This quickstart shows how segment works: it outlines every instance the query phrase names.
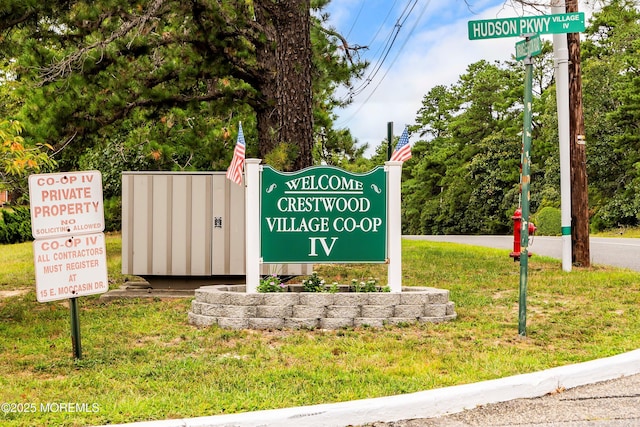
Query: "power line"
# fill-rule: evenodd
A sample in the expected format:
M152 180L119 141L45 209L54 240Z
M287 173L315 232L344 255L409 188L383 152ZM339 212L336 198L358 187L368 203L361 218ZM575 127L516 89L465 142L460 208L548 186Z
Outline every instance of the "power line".
M397 18L396 23L386 40L382 55L377 60L372 70L369 74L358 87L351 89L344 99L342 100L343 102L354 97L362 93L377 75L389 54L397 38L402 27L408 18L411 12L417 3L418 0L409 0L399 17Z
M376 69L371 73L364 83L355 90L350 91L348 95L351 98L363 92L380 70L399 34L400 30L407 20L417 4L417 0L413 1L413 5L409 2L396 22L396 25L394 26L395 34L392 33L393 37L386 40L389 46ZM421 20L431 0L427 0L404 41L396 53L391 63L381 78L368 96L356 111L347 119L341 121L341 126L350 121L364 106L374 94L393 66L402 52ZM402 18L406 11L406 17ZM391 41L390 46L388 41Z

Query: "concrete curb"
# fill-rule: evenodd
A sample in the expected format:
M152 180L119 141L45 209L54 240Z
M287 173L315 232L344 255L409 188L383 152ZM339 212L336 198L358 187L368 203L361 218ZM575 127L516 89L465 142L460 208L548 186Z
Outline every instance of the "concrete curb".
M185 419L143 422L119 425L131 427L255 427L259 426L290 427L342 427L370 423L376 421L394 421L417 418L429 418L458 412L478 406L521 398L530 398L542 396L563 387L567 389L640 373L640 349L602 359L499 379L408 394L346 402L251 412Z

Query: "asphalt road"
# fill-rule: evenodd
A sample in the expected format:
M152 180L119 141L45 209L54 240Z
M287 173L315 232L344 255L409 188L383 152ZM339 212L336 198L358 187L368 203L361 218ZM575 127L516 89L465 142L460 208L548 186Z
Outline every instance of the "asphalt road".
M636 375L560 391L534 399L519 399L481 406L474 409L440 417L406 420L387 423L379 422L365 425L371 427L441 427L494 426L543 427L561 426L566 427L625 427L640 426L640 375Z
M590 384L566 390L560 389L555 393L536 398L516 399L499 403L485 405L458 413L432 418L409 419L393 422L378 422L366 425L372 427L440 427L495 426L544 427L556 426L569 427L623 427L640 426L640 373L607 381ZM640 271L640 239L616 238L592 238L590 240L590 252L592 264L610 265ZM505 249L512 249L513 240L511 236L404 236L404 238L448 242ZM535 236L530 247L531 253L559 259L563 258L561 237L549 237Z
M640 271L640 239L634 238L610 238L590 237L590 255L592 264L610 265ZM455 235L416 236L408 235L402 238L411 239L437 241L492 247L502 249L513 249L513 236ZM546 256L562 260L562 242L561 237L533 236L529 248L529 253Z

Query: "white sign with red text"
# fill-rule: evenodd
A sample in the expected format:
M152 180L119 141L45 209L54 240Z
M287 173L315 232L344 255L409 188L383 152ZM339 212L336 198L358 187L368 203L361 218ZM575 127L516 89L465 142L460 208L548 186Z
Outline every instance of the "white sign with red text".
M108 291L108 281L105 238L103 233L90 234L43 239L38 239L33 242L36 280L36 294L38 302L45 302L82 296L103 293Z
M70 172L46 174L34 174L29 176L29 189L32 230L33 238L38 239L69 235L77 235L104 231L104 213L101 172L97 171L82 171L80 172Z

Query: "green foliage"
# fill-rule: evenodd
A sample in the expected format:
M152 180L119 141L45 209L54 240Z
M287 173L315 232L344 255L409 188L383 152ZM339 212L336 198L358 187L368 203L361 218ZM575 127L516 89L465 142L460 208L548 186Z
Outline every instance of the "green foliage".
M31 228L31 220L29 207L17 206L10 209L4 209L1 211L0 222L0 244L7 244L18 243L33 240Z
M587 133L587 147L590 206L593 213L591 225L595 231L622 226L634 226L640 224L640 139L638 132L640 124L640 11L636 2L625 0L613 0L595 14L587 30L587 39L583 44L583 79L585 124Z
M288 143L280 143L264 157L264 162L278 170L283 171L292 171L296 157L297 157L299 149L296 145Z
M302 281L303 289L304 292L324 292L326 289L325 284L325 280L318 276L317 272L314 271L308 278Z
M26 193L27 187L26 182L24 178L31 173L37 173L52 167L55 165L55 161L49 156L48 151L53 148L47 144L35 144L31 145L25 141L21 135L23 131L23 127L20 122L13 120L4 120L0 118L0 190L8 189L13 192Z
M107 232L119 232L122 228L122 207L121 198L117 196L109 198L105 198L103 202L104 208L105 230Z
M378 279L370 278L365 281L363 280L354 279L351 280L351 285L350 289L354 292L390 292L390 286L382 286L382 287L378 285Z
M437 86L424 97L415 130L429 139L415 143L412 159L406 164L403 186L403 232L409 234L455 234L499 233L508 232L510 225L509 216L517 202L518 171L520 156L520 130L517 126L521 109L522 87L521 72L512 64L490 64L484 60L468 66L467 73L460 77L458 83L449 87Z
M260 278L260 282L257 288L257 291L262 293L279 292L287 292L288 286L280 281L279 277L276 274Z
M548 206L541 209L532 216L532 221L537 228L535 234L543 236L557 236L561 235L561 211L557 208Z
M96 156L112 143L152 161L155 170L223 170L228 166L235 141L229 138L229 130L236 129L240 119L245 125L248 155L264 157L280 142L300 146L298 151L287 151L294 159L296 167L311 165L313 145L324 136L325 147L351 159L360 155L348 133L344 138L335 136L333 109L346 103L334 97L335 88L359 76L367 64L354 59L357 48L347 45L342 37L328 28L327 15L321 11L327 2L255 0L251 2L175 2L141 1L134 4L123 0L86 2L54 0L47 2L9 0L0 13L0 52L9 62L0 64L0 77L6 76L15 92L2 85L0 95L12 95L5 107L29 125L27 138L56 146L62 171L78 169L78 160L95 146ZM301 52L295 56L279 52Z

